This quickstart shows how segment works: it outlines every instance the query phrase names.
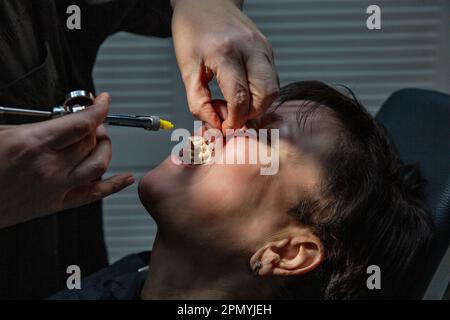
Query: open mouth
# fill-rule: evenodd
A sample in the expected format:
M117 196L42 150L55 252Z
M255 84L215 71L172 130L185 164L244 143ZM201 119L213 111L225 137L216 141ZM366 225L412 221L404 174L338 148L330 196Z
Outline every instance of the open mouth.
M201 136L190 136L188 142L185 146L180 152L180 157L183 164L194 165L203 165L211 163L214 156L214 142L207 140Z

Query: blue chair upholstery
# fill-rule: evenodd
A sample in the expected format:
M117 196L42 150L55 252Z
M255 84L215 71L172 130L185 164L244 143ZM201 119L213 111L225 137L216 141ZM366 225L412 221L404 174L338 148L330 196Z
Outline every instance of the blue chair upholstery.
M422 172L427 181L426 194L427 204L429 208L435 225L436 237L428 263L428 269L424 271L423 279L417 279L417 290L418 298L422 296L432 277L448 248L450 240L450 95L428 90L414 89L404 89L393 93L383 105L376 117L379 122L385 126L396 145L402 158L405 163L419 163Z

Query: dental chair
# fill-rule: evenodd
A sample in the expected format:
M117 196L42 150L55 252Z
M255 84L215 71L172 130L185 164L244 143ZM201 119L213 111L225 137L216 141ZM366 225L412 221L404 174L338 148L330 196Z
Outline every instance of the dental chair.
M413 294L419 299L442 299L448 286L450 278L450 251L449 247L450 237L450 95L428 90L414 89L404 89L393 93L383 105L376 117L378 121L386 127L397 147L402 158L405 163L419 163L422 172L428 183L426 189L426 198L435 226L436 237L433 243L426 269L420 279L409 279L417 284Z

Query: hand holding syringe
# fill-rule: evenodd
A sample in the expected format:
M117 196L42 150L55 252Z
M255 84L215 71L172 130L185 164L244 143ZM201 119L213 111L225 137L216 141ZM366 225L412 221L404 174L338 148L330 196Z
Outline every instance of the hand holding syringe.
M55 118L83 110L94 103L95 98L92 93L82 90L74 91L67 95L66 100L62 106L54 107L52 111L44 111L22 108L4 107L0 105L0 115L15 115L40 118L41 119L50 119ZM114 114L108 114L105 119L104 123L111 125L143 128L150 131L157 131L161 129L172 129L174 126L170 121L164 120L157 116L124 115Z

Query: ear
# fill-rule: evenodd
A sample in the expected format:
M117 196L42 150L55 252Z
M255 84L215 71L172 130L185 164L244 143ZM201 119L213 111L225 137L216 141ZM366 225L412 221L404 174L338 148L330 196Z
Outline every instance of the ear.
M250 266L258 275L265 276L285 276L300 275L311 271L321 264L324 258L324 251L322 243L308 228L296 228L283 236L282 238L268 243L258 250L250 259Z

